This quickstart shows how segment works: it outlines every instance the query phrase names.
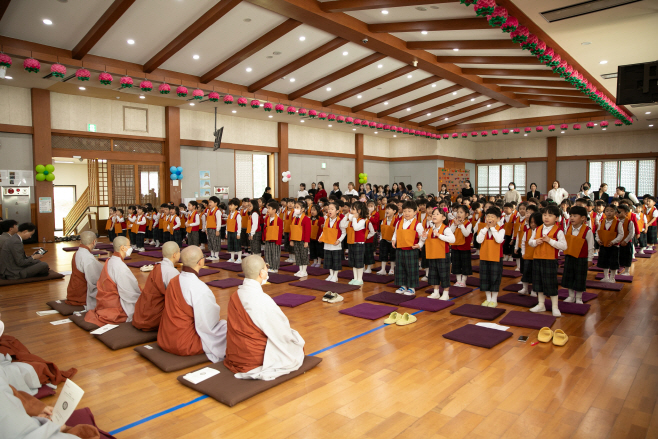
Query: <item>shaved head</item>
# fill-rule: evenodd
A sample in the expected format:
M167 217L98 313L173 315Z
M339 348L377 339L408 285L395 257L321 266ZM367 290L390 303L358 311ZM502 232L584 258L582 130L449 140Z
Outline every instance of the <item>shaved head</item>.
M83 231L80 236L81 244L87 246L91 245L96 239L97 241L97 237L95 233L91 231Z
M199 260L205 257L204 256L203 251L197 246L193 245L187 247L181 251L181 261L184 266L191 268L195 268Z
M180 249L177 243L173 241L169 241L162 246L162 253L164 258L172 258L174 254L179 253Z
M121 247L126 246L130 246L130 242L129 239L123 236L117 236L113 241L113 248L115 252L120 252Z
M266 267L265 261L261 256L257 255L251 255L242 260L242 267L245 277L245 278L254 280L258 278L261 270Z

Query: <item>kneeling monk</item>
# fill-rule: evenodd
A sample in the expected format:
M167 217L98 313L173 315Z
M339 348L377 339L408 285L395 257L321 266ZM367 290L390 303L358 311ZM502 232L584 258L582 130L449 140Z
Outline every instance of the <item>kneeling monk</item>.
M245 276L244 282L231 297L228 306L228 327L225 366L234 373L236 378L271 380L299 369L304 361L304 346L305 342L298 332L291 328L288 319L271 297L263 292L261 285L268 280L268 269L263 259L256 254L243 259L242 265Z
M137 301L133 318L133 326L138 329L145 331L154 331L158 329L164 308L165 292L170 280L180 274L175 265L180 260L180 248L175 241L166 242L162 247L163 260L160 264L156 264L154 269L150 273L147 279L142 293Z
M137 280L123 259L132 253L130 242L126 237L118 236L113 242L114 252L111 258L107 260L97 283L98 292L96 297L97 301L95 309L88 311L85 316L85 321L100 326L107 324L114 324L132 321L135 305L141 293Z
M165 294L165 305L158 332L157 340L159 347L170 353L182 356L189 356L205 353L210 361L217 362L225 356L226 346L226 320L219 320L220 308L212 292L207 285L198 278L198 272L205 264L205 260L202 250L197 246L192 245L185 248L181 253L181 258L183 265L183 272L170 281Z
M96 308L97 283L103 269L103 263L99 262L91 253L97 244L97 238L95 233L91 231L85 231L80 234L81 245L74 255L71 266L72 272L67 289L67 298L65 303L69 305L81 306L85 306L87 310Z

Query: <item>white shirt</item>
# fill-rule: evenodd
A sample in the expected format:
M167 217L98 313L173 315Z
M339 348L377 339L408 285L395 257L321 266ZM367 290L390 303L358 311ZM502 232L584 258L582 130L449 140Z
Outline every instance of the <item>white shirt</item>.
M415 229L420 239L418 244L420 249L423 247L425 240L423 237L424 230L423 226L421 222L417 222L416 228ZM408 220L403 218L402 219L402 226L404 230L408 230L411 225L413 221L416 217L415 216ZM396 242L397 232L397 225L392 238L392 242Z
M119 293L121 305L127 317L127 322L131 322L134 314L135 304L141 293L137 280L130 269L120 257L116 256L112 256L106 263L108 273L112 281L117 285L117 289Z
M161 273L163 282L166 289L171 279L172 279L180 274L178 270L170 260L165 258L160 262L161 266Z
M548 193L547 198L554 200L558 205L566 198L570 197L569 196L568 192L563 188L559 188L555 189L551 189Z
M357 196L360 194L354 189L350 189L352 190L348 190L342 194L345 195Z
M476 238L478 243L483 244L486 238L487 237L491 237L499 244L503 243L505 238L505 230L501 226L500 230L496 231L495 227L493 228L487 228L485 224L479 232Z
M469 237L472 231L472 225L469 221L465 227L464 224L459 224L459 228L461 231L464 238ZM454 234L458 226L454 223L450 225L451 232Z
M567 249L567 244L565 236L563 230L558 230L555 236L557 239L549 239L548 243L554 248L563 251ZM533 247L537 247L538 245L536 241L539 237L537 235L537 229L535 229L532 234L529 240L529 245ZM554 227L559 227L556 225L551 226L542 226L542 237L546 237Z
M307 190L301 190L297 192L299 193L298 194L297 198L300 198L308 196L309 194Z
M619 220L617 228L617 236L611 242L612 245L616 245L622 241L624 234L623 222ZM605 230L610 230L614 220L614 217L611 221L606 219L604 226ZM597 233L595 238L598 243L602 246L602 243Z
M88 310L95 309L96 305L97 286L97 282L103 270L103 263L99 262L90 252L87 248L81 246L75 254L74 256L76 267L78 270L84 274L87 285L87 296L85 309Z
M197 215L193 218L196 218L188 225L191 227L195 226L199 226L201 223L201 216L197 211Z
M346 235L346 231L347 223L340 221L339 227L341 231L341 235L338 239L339 243L338 245L329 244L324 242L324 249L332 251L338 250L342 250L341 242L345 239ZM325 220L325 224L323 228L323 234L325 228L330 228L334 226L335 222L339 220L339 217L332 219L328 217ZM322 236L322 233L318 239L319 241Z
M443 233L443 234L438 235L438 238L443 241L449 243L454 243L456 240L456 238L451 227L445 227ZM432 229L428 231L428 239L430 236L430 234L434 235L434 231L438 231L441 225L434 225L430 220L427 225Z
M257 212L253 212L251 215L251 223L252 221L251 227L251 231L249 231L250 236L253 238L253 237L257 231L259 223L259 216Z

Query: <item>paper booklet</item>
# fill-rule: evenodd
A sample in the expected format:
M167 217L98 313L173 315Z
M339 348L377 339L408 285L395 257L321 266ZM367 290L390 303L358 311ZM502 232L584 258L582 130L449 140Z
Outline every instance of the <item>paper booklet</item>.
M90 332L90 334L94 335L98 335L103 334L119 326L119 325L106 324L98 329Z
M197 371L186 374L183 378L193 383L193 384L197 384L216 375L221 372L212 368L207 367Z
M58 398L53 410L52 421L56 424L60 426L64 425L78 405L85 392L70 379L67 379Z

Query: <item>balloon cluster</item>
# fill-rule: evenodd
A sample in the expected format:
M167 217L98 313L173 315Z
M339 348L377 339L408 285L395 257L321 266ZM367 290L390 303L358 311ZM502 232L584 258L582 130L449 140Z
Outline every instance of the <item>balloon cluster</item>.
M360 184L364 184L367 183L368 177L369 176L365 173L359 173L359 182Z
M183 178L183 169L181 166L177 167L175 166L171 166L170 169L171 174L170 177L171 180L182 180Z
M44 165L38 165L34 168L37 173L36 178L37 181L46 181L51 182L55 180L55 175L52 173L55 171L55 167L51 164Z
M282 180L284 183L290 181L291 179L291 175L290 171L286 171L282 173Z

